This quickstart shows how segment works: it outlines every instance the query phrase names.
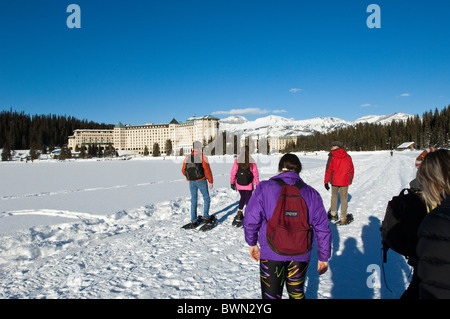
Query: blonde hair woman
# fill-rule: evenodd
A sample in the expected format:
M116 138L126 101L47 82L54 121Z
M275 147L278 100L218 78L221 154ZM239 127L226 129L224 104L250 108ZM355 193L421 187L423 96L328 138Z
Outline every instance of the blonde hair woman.
M418 275L420 279L419 294L419 298L429 298L450 299L450 151L442 149L428 154L424 159L418 170L417 179L419 185L423 192L424 199L435 208L426 216L422 222L418 232L419 240L417 247L417 254L419 259L418 268Z

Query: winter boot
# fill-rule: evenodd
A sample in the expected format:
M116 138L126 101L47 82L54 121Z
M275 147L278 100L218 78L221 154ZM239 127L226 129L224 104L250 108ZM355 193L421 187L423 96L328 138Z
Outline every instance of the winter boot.
M347 214L346 216L337 222L334 224L338 226L346 225L350 224L353 220L353 215L351 214Z
M327 214L328 218L328 220L333 221L337 221L339 220L337 212L332 212L330 209Z
M232 225L238 227L242 226L244 216L243 214L243 210L239 209L232 223Z
M211 215L209 218L205 217L203 217L203 223L208 224L213 224L215 222L216 218L216 216L215 215Z

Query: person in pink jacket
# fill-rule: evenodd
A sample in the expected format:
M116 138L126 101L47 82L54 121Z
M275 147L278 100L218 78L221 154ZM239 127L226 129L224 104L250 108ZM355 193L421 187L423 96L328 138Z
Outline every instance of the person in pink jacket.
M244 207L249 201L253 191L259 183L259 178L258 171L256 163L249 153L249 147L245 146L242 150L240 154L235 161L232 168L231 173L231 178L230 180L231 188L239 191L240 195L240 199L237 213L233 221L233 225L237 226L241 226L244 217L243 210L244 212Z

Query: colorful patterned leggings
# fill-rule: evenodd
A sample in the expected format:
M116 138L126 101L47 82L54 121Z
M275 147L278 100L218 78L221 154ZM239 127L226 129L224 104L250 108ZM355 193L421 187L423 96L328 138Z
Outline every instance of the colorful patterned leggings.
M308 266L307 262L288 261L284 262L282 261L260 260L260 274L262 298L265 299L281 299L283 291L284 284L286 281L286 288L290 299L301 299L305 298L304 293L304 283Z

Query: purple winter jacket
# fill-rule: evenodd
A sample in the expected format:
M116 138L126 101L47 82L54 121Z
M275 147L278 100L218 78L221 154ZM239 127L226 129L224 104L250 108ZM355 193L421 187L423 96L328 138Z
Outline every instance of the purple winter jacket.
M249 202L245 210L245 215L243 223L246 242L251 246L256 245L259 241L260 251L260 259L265 259L277 261L294 261L309 262L311 255L311 251L305 254L298 256L286 256L275 253L268 245L266 239L266 231L267 221L272 217L277 201L281 187L274 179L280 178L289 185L293 185L301 179L296 172L284 172L266 181L261 181L253 193ZM319 193L309 185L305 185L301 190L301 194L307 204L310 224L311 224L317 246L318 260L325 262L331 257L331 232L326 211L324 207L322 199Z

